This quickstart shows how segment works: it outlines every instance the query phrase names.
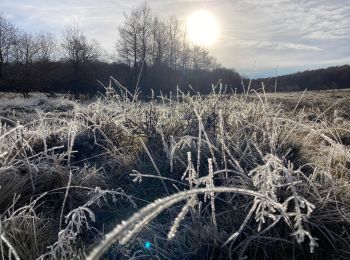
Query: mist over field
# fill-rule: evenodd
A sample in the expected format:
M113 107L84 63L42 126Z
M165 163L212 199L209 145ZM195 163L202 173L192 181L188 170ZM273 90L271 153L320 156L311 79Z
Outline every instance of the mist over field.
M282 1L276 0L248 1L134 1L63 1L49 4L43 0L17 1L4 0L0 4L0 259L303 259L348 259L350 244L350 73L348 41L350 29L346 1Z

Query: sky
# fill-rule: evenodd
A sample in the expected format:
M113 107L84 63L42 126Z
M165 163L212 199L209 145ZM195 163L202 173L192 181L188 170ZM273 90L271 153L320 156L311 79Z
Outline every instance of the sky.
M218 40L208 48L224 67L233 68L246 76L255 77L280 75L310 69L322 68L337 65L350 64L350 0L148 0L154 13L164 18L174 15L184 20L197 10L209 10L216 18L220 27L220 34ZM136 0L0 0L0 10L6 18L24 31L33 32L50 32L60 38L65 27L73 21L78 24L86 35L99 41L104 48L110 52L114 51L115 43L119 37L117 28L123 21L123 13L141 2Z

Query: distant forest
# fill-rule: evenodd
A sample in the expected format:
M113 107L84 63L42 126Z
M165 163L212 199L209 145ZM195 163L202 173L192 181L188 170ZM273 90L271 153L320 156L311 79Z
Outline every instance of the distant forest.
M338 66L326 68L325 69L309 70L292 74L282 76L256 79L252 81L251 86L255 89L262 88L262 85L264 85L265 90L269 92L280 91L280 92L287 91L302 91L306 89L311 90L316 90L339 89L350 88L350 65L345 65L341 66Z
M228 91L245 91L248 87L250 80L241 76L234 70L221 67L207 49L193 44L188 39L184 22L179 20L175 17L164 19L154 15L150 7L146 2L132 9L124 15L124 21L119 27L119 40L115 43L116 55L106 54L97 40L89 39L83 33L77 25L67 26L58 41L51 33L32 34L22 31L0 14L0 91L20 92L26 97L30 92L37 91L49 94L58 93L70 93L77 98L82 94L94 95L99 91L104 91L103 87L99 82L106 84L111 76L132 90L137 85L144 95L149 95L152 89L157 92L167 93L176 89L198 91L205 94L212 90L212 85L222 84ZM345 88L350 87L350 66L346 65L321 70L309 71L273 78L251 80L250 88L259 89L264 85L266 91L275 91L277 82L277 91L294 91L308 89L316 89Z

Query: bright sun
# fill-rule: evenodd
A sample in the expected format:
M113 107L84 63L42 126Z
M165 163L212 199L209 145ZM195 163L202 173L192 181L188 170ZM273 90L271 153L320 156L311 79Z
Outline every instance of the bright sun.
M204 10L200 10L193 13L188 17L187 22L187 26L188 34L193 43L207 46L211 45L217 41L219 34L219 25L215 17L209 12Z

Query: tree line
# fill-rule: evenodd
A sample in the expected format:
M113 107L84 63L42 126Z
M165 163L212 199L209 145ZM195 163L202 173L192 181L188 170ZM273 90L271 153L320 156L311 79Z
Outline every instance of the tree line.
M116 43L117 55L113 56L106 53L97 40L89 39L76 24L69 25L63 30L60 41L51 33L43 33L35 34L22 31L0 14L0 91L14 91L23 93L26 98L31 91L41 91L49 94L59 92L71 92L76 98L81 94L95 95L97 91L105 90L99 82L106 83L111 75L129 88L139 87L143 93L148 94L151 90L169 92L180 88L185 89L189 87L204 93L210 92L212 83L217 83L220 79L229 85L240 84L240 75L233 70L222 68L206 48L191 43L187 36L185 24L176 17L172 17L164 19L154 15L147 1L124 14L124 22L118 27L119 37Z
M341 66L337 66L320 69L310 70L305 71L282 76L265 78L256 79L251 82L251 87L254 89L260 89L264 86L265 91L270 92L293 91L316 90L320 90L341 89L350 88L350 65L343 65ZM246 79L243 81L247 84L248 80Z
M134 68L139 69L142 64L146 64L152 67L156 66L165 65L174 70L211 70L219 67L216 61L216 58L210 55L207 49L198 45L192 44L188 38L186 30L186 26L184 22L180 21L175 17L171 17L166 20L154 15L148 3L145 2L137 7L132 9L129 13L125 14L125 21L119 28L120 38L117 43L117 48L120 60L125 63Z
M96 65L100 61L101 53L101 49L96 41L88 40L87 38L76 25L67 26L64 32L62 41L58 43L55 37L49 33L45 33L33 34L22 31L12 24L2 15L0 15L0 83L1 91L15 91L22 92L26 98L31 91L41 91L49 93L68 91L78 94L83 89L83 85L94 78L90 74L96 75ZM85 91L92 91L87 83Z

